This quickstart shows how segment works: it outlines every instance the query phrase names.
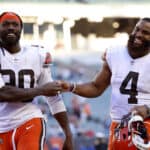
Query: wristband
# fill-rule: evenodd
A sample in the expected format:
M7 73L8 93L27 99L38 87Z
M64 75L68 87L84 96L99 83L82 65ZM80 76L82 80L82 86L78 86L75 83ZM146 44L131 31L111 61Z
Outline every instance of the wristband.
M69 92L70 90L70 92L74 92L76 88L76 83L71 83L70 86Z

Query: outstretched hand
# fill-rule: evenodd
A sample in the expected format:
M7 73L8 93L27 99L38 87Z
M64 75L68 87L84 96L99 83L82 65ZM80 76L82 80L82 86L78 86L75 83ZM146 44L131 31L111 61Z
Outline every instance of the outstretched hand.
M71 84L70 83L66 81L60 80L61 81L57 81L61 86L62 90L61 88L61 92L69 92L71 87Z
M47 83L41 87L42 92L43 94L41 95L50 96L54 96L58 94L63 90L62 87L62 86L59 82L55 81L53 82L51 82Z
M42 95L49 96L54 96L62 92L67 92L71 91L72 84L66 81L61 80L57 80L59 81L50 82L46 84L41 87L42 93Z

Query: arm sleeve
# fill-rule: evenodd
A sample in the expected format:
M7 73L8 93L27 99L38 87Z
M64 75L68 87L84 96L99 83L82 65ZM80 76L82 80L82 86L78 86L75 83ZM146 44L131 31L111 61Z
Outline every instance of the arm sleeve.
M48 104L50 110L53 115L57 113L66 111L66 106L65 108L64 102L60 94L56 96L46 97L46 100ZM51 73L51 70L50 65L46 64L43 63L46 61L42 61L44 62L41 64L42 69L40 77L38 81L38 85L42 85L48 83L46 82L50 82L53 81ZM45 60L43 59L42 59L40 60Z

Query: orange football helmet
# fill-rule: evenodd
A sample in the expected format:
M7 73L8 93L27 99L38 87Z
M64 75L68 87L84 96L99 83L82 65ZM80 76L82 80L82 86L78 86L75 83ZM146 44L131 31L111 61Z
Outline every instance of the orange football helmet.
M141 116L137 115L132 115L131 113L127 115L121 120L121 122L115 129L113 139L113 150L150 150L150 138L148 133L148 129L150 132L150 120L144 120L143 122L143 118Z

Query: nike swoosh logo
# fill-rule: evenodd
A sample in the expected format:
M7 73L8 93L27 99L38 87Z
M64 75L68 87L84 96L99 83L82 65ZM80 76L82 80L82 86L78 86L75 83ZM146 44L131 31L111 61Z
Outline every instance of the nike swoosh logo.
M26 126L26 130L28 130L34 126L35 125L31 125L27 127Z

